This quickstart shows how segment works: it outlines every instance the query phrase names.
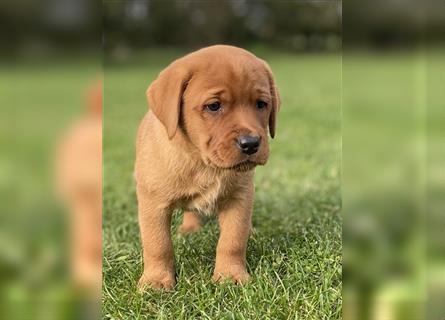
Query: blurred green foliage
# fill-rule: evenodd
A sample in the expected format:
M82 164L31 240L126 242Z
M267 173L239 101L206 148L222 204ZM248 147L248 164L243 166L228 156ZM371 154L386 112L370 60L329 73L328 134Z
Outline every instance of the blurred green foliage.
M70 220L57 196L57 191L54 178L54 164L55 150L60 138L73 120L83 112L86 99L86 90L95 76L94 72L98 70L98 62L90 57L83 59L71 59L64 57L57 60L35 63L24 62L19 65L2 63L0 81L0 147L2 151L0 155L0 200L2 208L0 212L0 319L79 319L80 308L75 302L87 298L77 295L71 284L69 275L70 235Z
M443 49L419 48L415 50L386 53L371 51L348 51L343 54L342 80L343 108L342 126L343 162L342 198L344 219L343 238L344 267L345 319L406 319L408 313L413 319L435 319L444 314L443 297L445 290L445 269L443 228L444 224L443 207L443 198L438 197L438 193L443 192L445 184L441 172L445 155L443 145L444 131L439 119L443 119L444 103L438 88L445 66L441 57Z

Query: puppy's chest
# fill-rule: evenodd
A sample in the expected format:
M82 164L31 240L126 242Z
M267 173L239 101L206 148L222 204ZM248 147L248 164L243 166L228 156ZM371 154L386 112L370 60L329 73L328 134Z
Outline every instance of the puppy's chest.
M231 190L231 184L226 177L201 177L198 175L191 179L180 202L182 207L186 210L193 211L205 214L212 214Z

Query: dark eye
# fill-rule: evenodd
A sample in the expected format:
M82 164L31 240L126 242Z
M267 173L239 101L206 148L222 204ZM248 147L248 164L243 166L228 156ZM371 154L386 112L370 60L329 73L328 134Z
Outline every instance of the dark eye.
M258 109L262 109L266 108L268 104L265 102L261 100L259 100L256 105Z
M206 109L211 112L216 112L221 109L221 103L219 102L213 102L213 103L205 105Z

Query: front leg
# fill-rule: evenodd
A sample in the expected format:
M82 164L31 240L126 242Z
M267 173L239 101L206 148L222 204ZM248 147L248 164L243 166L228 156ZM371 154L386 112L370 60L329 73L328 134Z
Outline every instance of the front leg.
M242 197L230 201L220 212L218 217L220 228L220 236L217 247L215 268L213 278L213 280L217 281L226 279L230 279L236 283L243 283L249 280L250 277L246 269L246 253L247 243L251 228L251 220L253 205L253 186L246 191Z
M137 194L138 196L138 210L140 230L143 249L144 269L143 274L140 279L138 285L140 291L144 291L145 288L149 286L158 289L171 289L175 285L174 266L174 258L173 249L170 232L172 211L167 208L162 209L162 206L156 206L153 200L149 197L145 191L138 188Z

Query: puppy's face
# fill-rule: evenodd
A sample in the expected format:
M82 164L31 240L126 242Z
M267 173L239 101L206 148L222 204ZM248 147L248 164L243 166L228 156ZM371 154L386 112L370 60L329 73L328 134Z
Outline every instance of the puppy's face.
M251 168L257 164L265 164L269 155L268 140L268 129L269 119L271 115L272 99L267 73L260 61L250 61L250 65L240 65L237 69L227 63L216 63L195 72L184 93L182 111L184 129L193 144L199 148L203 161L208 165L225 168L244 169Z
M214 46L196 52L174 63L169 67L171 75L166 89L174 86L175 81L174 77L178 77L176 87L179 91L178 95L180 99L177 119L171 120L171 125L179 126L192 144L198 148L202 160L209 166L244 171L266 163L269 154L268 139L268 131L274 136L276 113L278 109L279 100L270 69L264 61L241 49L225 46ZM168 120L162 120L165 115L155 111L154 86L149 87L149 100L154 112L166 127L169 133ZM157 81L162 78L166 71L163 71Z

